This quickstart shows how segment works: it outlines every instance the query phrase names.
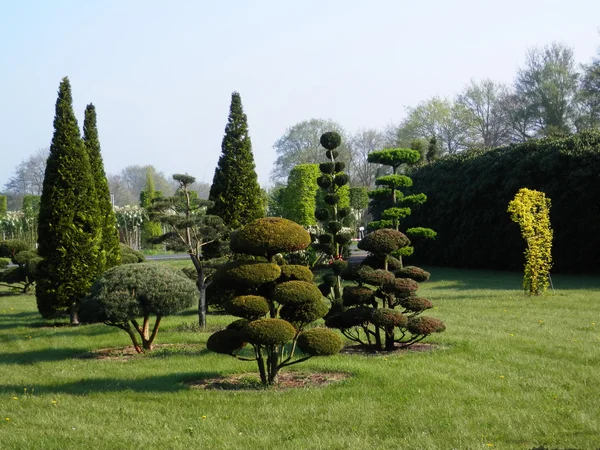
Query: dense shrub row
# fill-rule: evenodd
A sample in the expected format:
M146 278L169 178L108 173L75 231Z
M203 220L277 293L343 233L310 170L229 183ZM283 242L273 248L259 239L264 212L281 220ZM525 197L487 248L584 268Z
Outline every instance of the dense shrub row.
M423 225L434 229L439 233L436 240L422 242L411 262L425 263L458 267L501 269L522 269L525 244L520 234L519 227L511 221L507 206L519 189L524 187L544 192L551 201L550 219L554 234L553 259L555 272L600 272L600 235L595 231L600 219L600 203L597 196L600 191L600 131L577 133L571 137L537 140L487 151L479 150L461 153L413 170L410 174L417 190L426 194L430 201L420 206L415 216L406 218L405 226Z

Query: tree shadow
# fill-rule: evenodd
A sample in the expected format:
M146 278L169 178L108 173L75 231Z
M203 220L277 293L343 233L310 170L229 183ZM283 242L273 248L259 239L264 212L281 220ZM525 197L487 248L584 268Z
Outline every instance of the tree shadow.
M84 379L62 384L42 384L36 383L34 387L36 392L40 393L82 395L86 395L95 393L110 392L132 391L141 393L154 392L175 392L189 389L187 383L207 378L214 378L222 375L221 373L212 371L204 372L176 373L139 379L95 378ZM24 387L22 383L20 384L0 384L0 392L7 393L22 392Z
M76 355L86 351L85 349L77 348L60 348L48 349L47 349L15 353L0 353L0 365L13 364L34 364L40 362L50 362L71 359Z
M6 313L0 314L0 330L7 329L22 328L31 327L33 320L39 319L39 313L35 312L19 312L17 313Z

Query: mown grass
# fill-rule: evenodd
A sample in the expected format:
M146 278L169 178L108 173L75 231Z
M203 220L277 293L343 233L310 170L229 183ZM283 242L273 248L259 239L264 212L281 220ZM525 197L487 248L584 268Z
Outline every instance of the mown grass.
M520 292L520 274L431 268L433 277L420 291L437 305L429 314L445 320L447 331L428 340L437 344L436 351L374 356L346 355L311 360L293 368L299 371L332 371L352 373L351 379L319 389L215 391L188 388L187 382L208 377L255 371L255 365L205 351L204 345L209 334L183 331L197 321L192 311L168 318L158 337L158 343L187 343L193 346L180 351L165 349L152 356L138 356L127 361L83 359L74 356L97 349L128 345L126 333L101 324L76 328L47 326L38 316L33 296L0 296L0 449L60 449L71 448L122 449L138 448L285 449L475 449L479 448L526 449L537 447L591 449L600 448L600 276L554 276L555 294L530 299ZM210 326L226 325L231 318L217 315L208 317Z

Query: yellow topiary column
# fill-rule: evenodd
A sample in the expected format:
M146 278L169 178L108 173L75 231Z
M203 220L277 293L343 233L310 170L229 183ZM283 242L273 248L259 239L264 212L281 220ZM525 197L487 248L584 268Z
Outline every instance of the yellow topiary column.
M527 242L527 248L524 252L526 260L524 274L523 286L528 295L537 295L541 292L545 291L549 283L549 273L551 266L551 252L553 232L550 226L549 212L550 208L550 201L543 192L522 188L508 205L508 210L513 221L519 223L523 237Z

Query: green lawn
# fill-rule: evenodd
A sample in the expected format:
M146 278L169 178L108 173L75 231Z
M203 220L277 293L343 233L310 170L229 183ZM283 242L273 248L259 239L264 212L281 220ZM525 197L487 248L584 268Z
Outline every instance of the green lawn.
M316 389L227 391L190 389L186 382L206 377L255 371L255 364L207 352L204 347L208 334L184 331L195 323L193 311L166 319L158 338L158 343L188 343L196 345L181 351L160 350L155 356L137 356L128 361L73 358L90 350L128 345L126 333L107 326L49 327L38 317L33 296L0 296L0 449L55 449L78 448L101 449L241 449L463 449L600 448L600 276L554 276L555 294L530 299L520 292L520 274L431 268L432 278L420 291L437 305L430 313L446 322L447 331L428 340L439 345L435 351L375 356L344 355L307 361L292 368L299 371L313 370L347 372L353 376L340 383ZM231 318L217 315L208 317L211 326L226 325Z

